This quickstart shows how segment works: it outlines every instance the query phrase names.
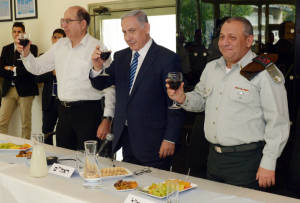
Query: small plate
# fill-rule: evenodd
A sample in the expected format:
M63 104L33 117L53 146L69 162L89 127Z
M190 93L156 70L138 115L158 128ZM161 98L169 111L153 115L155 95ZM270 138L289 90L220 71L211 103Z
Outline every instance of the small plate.
M127 174L122 175L108 176L101 177L102 180L112 179L117 178L122 178L130 176L134 175L133 174L131 171L126 168L122 167L123 168L127 171Z
M145 187L141 190L137 190L149 196L154 197L159 199L163 199L167 197L167 195L160 197L161 196L157 196L150 194L147 192L149 187L151 186L147 186ZM191 183L191 187L189 188L187 188L183 190L179 191L179 193L187 191L197 187L197 185L193 183Z
M117 189L115 186L115 184L119 182L119 181L123 181L122 179L118 181L113 184L114 189L119 192L124 192L136 190L139 186L137 182L136 181L136 180L129 179L127 180L128 179L124 180L124 181L128 182L128 181L133 182L133 181L137 183L137 186L135 188L125 189Z
M130 189L119 190L114 187L116 191L121 192L126 192L136 190L136 188Z
M23 151L27 151L31 149L32 149L32 145L31 147L23 149L4 149L0 148L0 151L4 151L15 152ZM1 143L7 143L9 142L1 141L0 142Z

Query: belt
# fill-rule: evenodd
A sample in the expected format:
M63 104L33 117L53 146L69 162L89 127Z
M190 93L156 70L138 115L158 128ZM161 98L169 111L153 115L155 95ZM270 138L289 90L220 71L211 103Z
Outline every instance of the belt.
M60 103L63 107L68 108L74 107L76 106L85 105L93 103L96 103L100 101L98 100L82 100L80 101L70 101L72 102L64 101L60 101Z
M258 141L260 142L255 142L247 144L238 145L234 146L223 146L215 144L212 144L214 150L219 153L224 153L237 152L241 152L255 150L255 149L263 147L265 144L265 142L263 141Z

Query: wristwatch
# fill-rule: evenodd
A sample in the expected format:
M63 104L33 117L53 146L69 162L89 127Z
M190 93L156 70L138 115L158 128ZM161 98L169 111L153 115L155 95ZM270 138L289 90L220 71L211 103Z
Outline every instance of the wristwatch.
M113 117L109 116L103 116L102 119L108 119L106 120L112 121L113 119Z

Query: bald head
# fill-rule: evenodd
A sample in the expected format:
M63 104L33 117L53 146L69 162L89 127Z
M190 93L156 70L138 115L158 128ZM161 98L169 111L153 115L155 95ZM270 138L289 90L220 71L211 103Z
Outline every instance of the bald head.
M77 19L83 20L86 21L87 27L87 29L90 23L90 16L87 10L84 8L80 6L71 6L73 7L69 7L66 12L69 10L70 10L76 13Z

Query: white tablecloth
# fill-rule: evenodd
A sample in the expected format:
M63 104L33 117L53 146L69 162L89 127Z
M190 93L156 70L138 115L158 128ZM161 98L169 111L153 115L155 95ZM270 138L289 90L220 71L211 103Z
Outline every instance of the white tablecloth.
M129 193L144 197L160 203L166 201L150 197L138 191L122 192L116 191L113 186L117 179L103 180L103 188L94 190L90 189L85 189L82 185L83 181L77 173L70 178L61 177L50 174L43 178L34 178L29 176L29 165L27 160L23 158L15 158L16 152L10 152L0 151L0 202L11 203L51 203L63 202L66 203L100 202L111 203L120 203L124 201ZM219 183L193 177L188 179L199 186L194 189L180 193L180 203L257 203L261 202L272 203L293 203L300 202L300 200L290 198L234 186ZM185 178L184 175L173 173L152 168L151 174L144 174L140 176L132 176L125 179L128 180L136 180L140 186L145 186L149 185L155 182L159 182L167 178ZM64 149L47 145L45 147L47 154L55 154L61 158L74 158L74 151ZM11 141L18 144L29 143L31 141L0 134L0 140L7 141ZM113 162L118 166L122 166L127 168L132 171L142 168L143 167L121 162ZM110 159L101 158L100 163L102 167L112 166L112 163ZM72 161L64 163L67 165L72 165Z

